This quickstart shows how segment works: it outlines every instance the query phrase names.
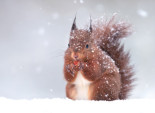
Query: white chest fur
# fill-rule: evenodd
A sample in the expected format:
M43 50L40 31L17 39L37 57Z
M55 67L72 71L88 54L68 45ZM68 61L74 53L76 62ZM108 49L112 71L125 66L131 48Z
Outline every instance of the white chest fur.
M78 72L76 79L74 82L76 89L76 93L77 91L76 95L76 99L83 100L88 100L89 96L89 87L91 82L85 79L81 73L82 72Z

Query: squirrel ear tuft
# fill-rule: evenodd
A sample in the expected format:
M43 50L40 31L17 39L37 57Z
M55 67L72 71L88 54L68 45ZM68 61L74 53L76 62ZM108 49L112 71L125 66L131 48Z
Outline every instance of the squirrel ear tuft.
M75 16L72 26L71 31L75 30L76 28L77 30L76 23L76 16Z
M89 32L92 32L92 20L90 15L90 23Z

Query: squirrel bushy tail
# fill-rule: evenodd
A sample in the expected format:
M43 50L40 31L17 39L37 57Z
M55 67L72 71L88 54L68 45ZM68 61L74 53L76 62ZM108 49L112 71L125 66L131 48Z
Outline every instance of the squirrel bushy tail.
M134 73L133 72L133 68L130 64L129 59L130 61L129 52L124 52L124 45L121 44L120 39L121 39L131 34L131 25L128 24L124 22L117 22L115 21L115 17L114 17L107 22L101 20L97 21L97 23L93 25L94 31L92 35L94 35L95 38L98 38L94 40L98 42L96 42L102 50L106 52L115 62L116 66L120 69L119 70L121 77L121 89L119 97L119 99L125 99L127 98L129 94L128 94L130 90L131 90L133 85L132 86L132 81L134 81L133 77L132 77Z

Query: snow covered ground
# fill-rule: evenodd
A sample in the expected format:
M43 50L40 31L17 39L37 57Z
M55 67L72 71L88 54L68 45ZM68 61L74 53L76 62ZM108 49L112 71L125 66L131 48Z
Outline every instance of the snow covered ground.
M155 100L143 99L137 99L125 100L107 101L86 101L82 100L74 101L67 99L54 98L52 99L41 99L23 100L14 100L0 97L0 113L155 113L154 104L155 106Z

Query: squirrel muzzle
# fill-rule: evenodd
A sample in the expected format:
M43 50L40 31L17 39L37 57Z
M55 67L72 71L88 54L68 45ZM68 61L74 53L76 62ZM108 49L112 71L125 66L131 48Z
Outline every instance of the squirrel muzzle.
M81 53L77 52L72 52L71 57L72 59L76 61L80 61L81 60L83 55Z

